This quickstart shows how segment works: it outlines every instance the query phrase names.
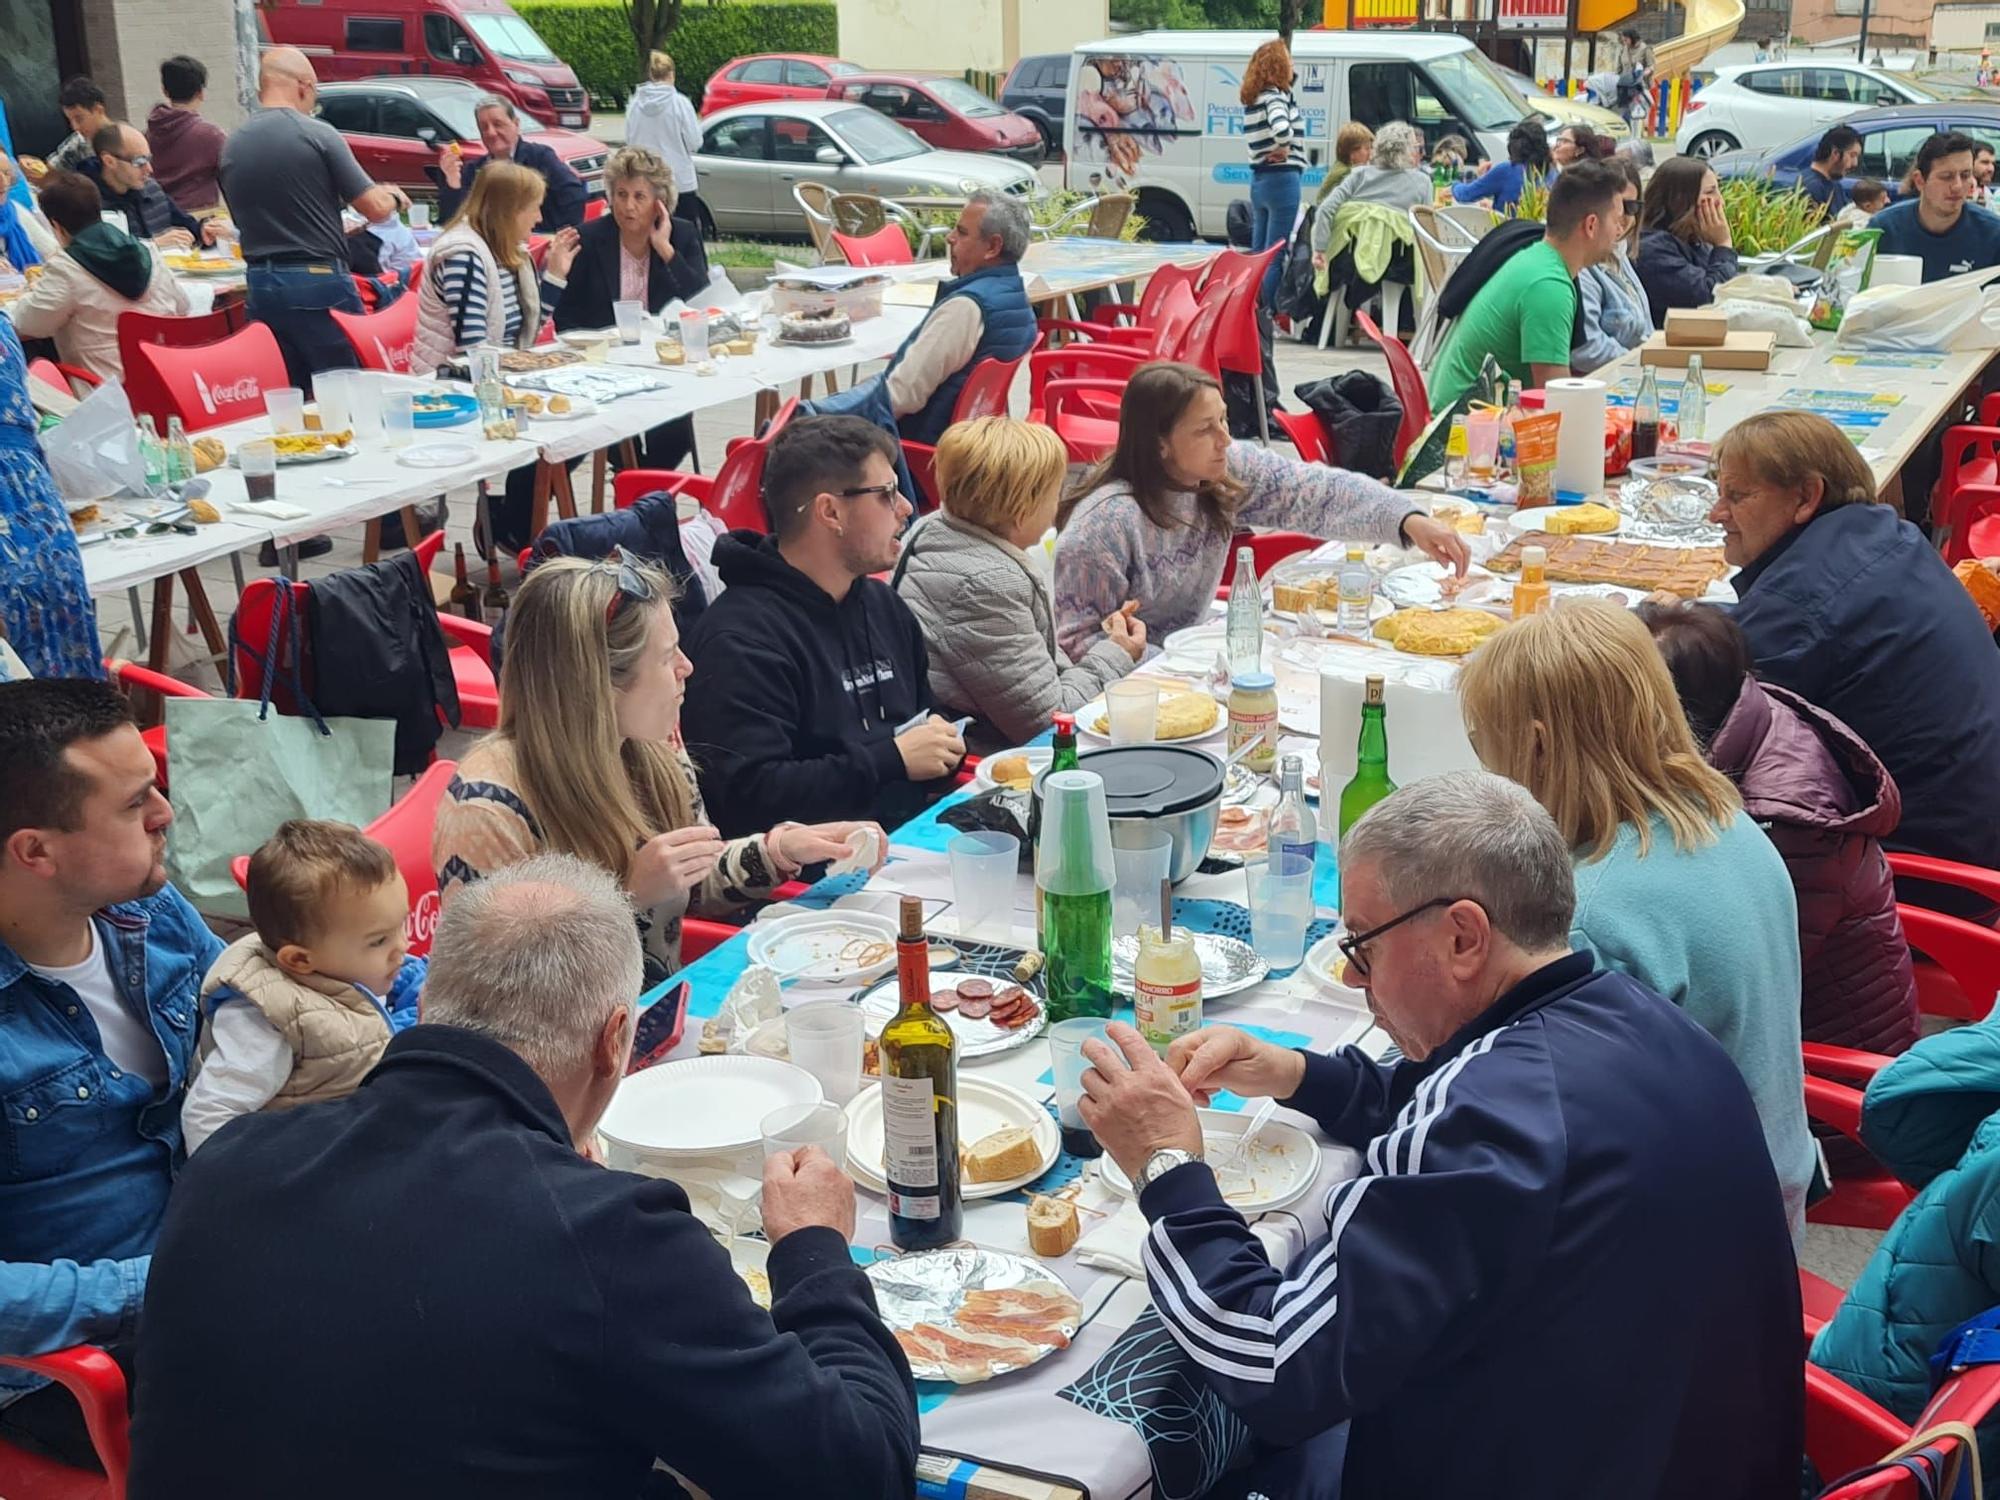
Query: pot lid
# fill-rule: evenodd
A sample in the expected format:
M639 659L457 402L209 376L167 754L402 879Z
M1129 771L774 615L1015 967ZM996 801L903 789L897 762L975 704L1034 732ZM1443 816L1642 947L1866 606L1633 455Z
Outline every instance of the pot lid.
M1218 799L1222 793L1225 773L1217 758L1205 750L1163 745L1137 745L1094 750L1079 757L1079 768L1097 773L1104 781L1108 814L1111 818L1157 817L1184 812Z

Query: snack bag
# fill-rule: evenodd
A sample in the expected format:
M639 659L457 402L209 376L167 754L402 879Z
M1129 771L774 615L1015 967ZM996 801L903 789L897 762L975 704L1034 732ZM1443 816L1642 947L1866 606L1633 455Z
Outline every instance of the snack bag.
M1882 231L1878 229L1853 229L1840 232L1815 295L1809 320L1813 329L1838 330L1850 299L1869 286L1875 257Z
M1513 426L1518 487L1518 504L1523 507L1544 506L1554 503L1554 478L1557 450L1557 438L1562 418L1560 413L1545 412L1518 418Z

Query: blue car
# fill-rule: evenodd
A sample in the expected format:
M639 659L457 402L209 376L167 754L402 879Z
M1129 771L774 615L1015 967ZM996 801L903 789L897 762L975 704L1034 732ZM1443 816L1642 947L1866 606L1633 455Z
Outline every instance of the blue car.
M1862 135L1862 156L1856 170L1843 180L1849 191L1861 178L1874 178L1888 186L1893 201L1924 140L1940 131L1959 131L1982 143L2000 145L2000 104L1950 100L1929 104L1910 104L1861 110L1839 120ZM1746 149L1717 154L1708 161L1720 180L1748 177L1767 178L1780 188L1794 186L1808 167L1822 131L1815 131L1785 145L1764 150Z

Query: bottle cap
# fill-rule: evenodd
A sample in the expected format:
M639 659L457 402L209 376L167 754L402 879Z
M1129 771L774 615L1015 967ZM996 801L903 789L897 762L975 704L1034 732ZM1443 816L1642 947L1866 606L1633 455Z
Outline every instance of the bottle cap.
M1053 715L1053 726L1055 731L1060 734L1075 735L1076 717L1073 713L1059 712Z
M1370 674L1365 678L1364 695L1364 704L1372 706L1379 706L1385 704L1385 678L1380 675Z
M1349 543L1346 548L1346 558L1350 561L1359 561L1364 559L1364 549L1361 545Z
M1521 556L1523 567L1545 567L1547 559L1546 547L1535 545L1523 547Z
M1255 692L1274 689L1276 685L1275 676L1266 672L1257 671L1234 674L1231 680L1233 686Z

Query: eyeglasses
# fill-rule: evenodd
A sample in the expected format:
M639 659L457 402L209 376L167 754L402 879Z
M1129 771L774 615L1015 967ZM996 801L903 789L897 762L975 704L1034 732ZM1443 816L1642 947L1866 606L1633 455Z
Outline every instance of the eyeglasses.
M621 555L604 559L602 566L616 565L616 589L606 606L605 619L607 627L615 620L621 608L628 600L638 606L653 602L653 592L641 574Z
M127 156L116 153L108 153L116 159L136 167L143 167L150 166L153 158L148 154L142 154Z
M1636 217L1640 210L1640 200L1636 198L1625 198L1620 201L1621 210L1628 217Z
M1357 974L1364 979L1369 976L1370 968L1368 962L1361 954L1367 944L1399 926L1435 909L1448 907L1461 900L1472 899L1459 897L1439 897L1424 903L1364 933L1341 937L1337 942L1337 947Z
M893 480L879 485L847 488L837 492L842 498L857 498L865 496L872 496L892 505L900 496L900 481Z

